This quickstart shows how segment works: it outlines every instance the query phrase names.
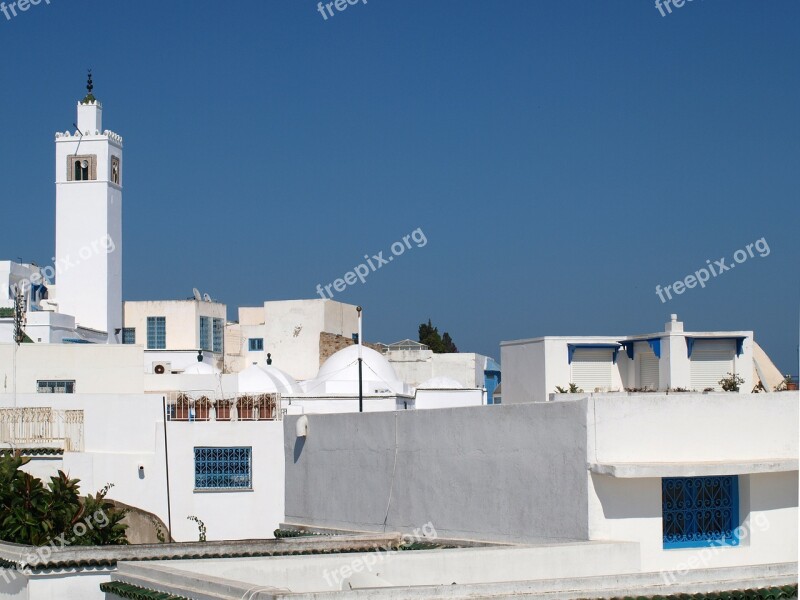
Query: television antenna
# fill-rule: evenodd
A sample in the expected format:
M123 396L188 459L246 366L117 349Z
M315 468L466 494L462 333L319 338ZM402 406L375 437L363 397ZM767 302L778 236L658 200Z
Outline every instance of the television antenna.
M212 299L208 293L205 293L203 297L204 301L209 303L212 302Z
M202 300L200 292L197 288L193 288L193 294L194 298L196 301L200 301Z

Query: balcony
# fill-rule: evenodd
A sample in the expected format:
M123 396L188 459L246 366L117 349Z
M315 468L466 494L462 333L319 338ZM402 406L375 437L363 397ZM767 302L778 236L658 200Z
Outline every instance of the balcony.
M166 417L168 421L196 422L221 421L227 422L238 421L274 421L281 420L286 411L281 408L281 397L278 393L265 394L243 395L232 398L214 398L213 394L206 395L196 392L172 392L167 396L166 411Z
M0 408L0 444L8 444L15 448L60 448L67 452L82 452L84 443L84 412L80 410L59 410L48 407L26 407L22 408Z

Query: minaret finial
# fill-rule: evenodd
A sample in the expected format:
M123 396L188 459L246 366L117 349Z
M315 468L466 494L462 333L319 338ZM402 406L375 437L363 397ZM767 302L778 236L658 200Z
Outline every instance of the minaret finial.
M85 98L80 102L83 104L90 104L97 101L93 94L93 89L92 70L88 68L88 75L86 88L87 90L87 94Z

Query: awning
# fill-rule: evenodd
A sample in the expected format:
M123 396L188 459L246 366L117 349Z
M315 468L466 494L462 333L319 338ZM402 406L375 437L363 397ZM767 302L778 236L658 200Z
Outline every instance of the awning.
M573 356L576 349L606 349L613 350L613 356L612 358L613 364L616 364L617 356L619 349L621 345L618 343L602 343L598 344L586 343L579 343L575 344L568 344L568 364L571 364L573 360Z
M770 458L768 459L758 459L731 461L664 463L588 463L587 467L591 472L616 478L650 478L673 477L718 476L764 473L789 472L798 470L798 458Z
M740 356L743 352L743 343L746 338L743 336L728 337L730 336L708 337L704 336L694 337L686 336L687 349L689 359L691 357L695 340L735 340L736 344L736 357Z
M660 347L661 337L653 337L651 338L636 339L621 341L619 342L624 348L629 359L633 360L634 356L634 344L637 342L647 342L657 358L660 358L661 352L661 345Z

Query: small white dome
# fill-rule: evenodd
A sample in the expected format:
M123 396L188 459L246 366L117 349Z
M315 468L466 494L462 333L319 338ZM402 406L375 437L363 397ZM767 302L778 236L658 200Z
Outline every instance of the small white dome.
M464 389L463 385L457 381L451 378L443 376L437 376L429 379L416 387L419 389Z
M358 393L359 381L358 355L359 351L358 345L352 345L337 352L327 359L320 369L316 378L303 384L306 393L333 394L341 394L352 395ZM369 347L362 347L362 355L363 363L362 376L364 392L368 394L377 393L410 393L408 386L400 380L390 363L379 353Z
M239 393L278 393L279 391L277 382L266 372L257 365L252 365L238 374L238 389Z
M352 345L335 353L321 366L316 379L320 380L343 381L358 381L358 345ZM362 350L363 367L362 371L364 379L381 380L388 382L397 382L398 378L393 368L386 358L376 351L363 345Z
M289 374L271 365L261 364L257 366L262 370L276 383L278 390L281 394L291 394L302 393L302 389L296 380Z
M216 368L206 363L202 362L197 362L183 370L183 374L203 374L201 375L217 374L221 372Z

